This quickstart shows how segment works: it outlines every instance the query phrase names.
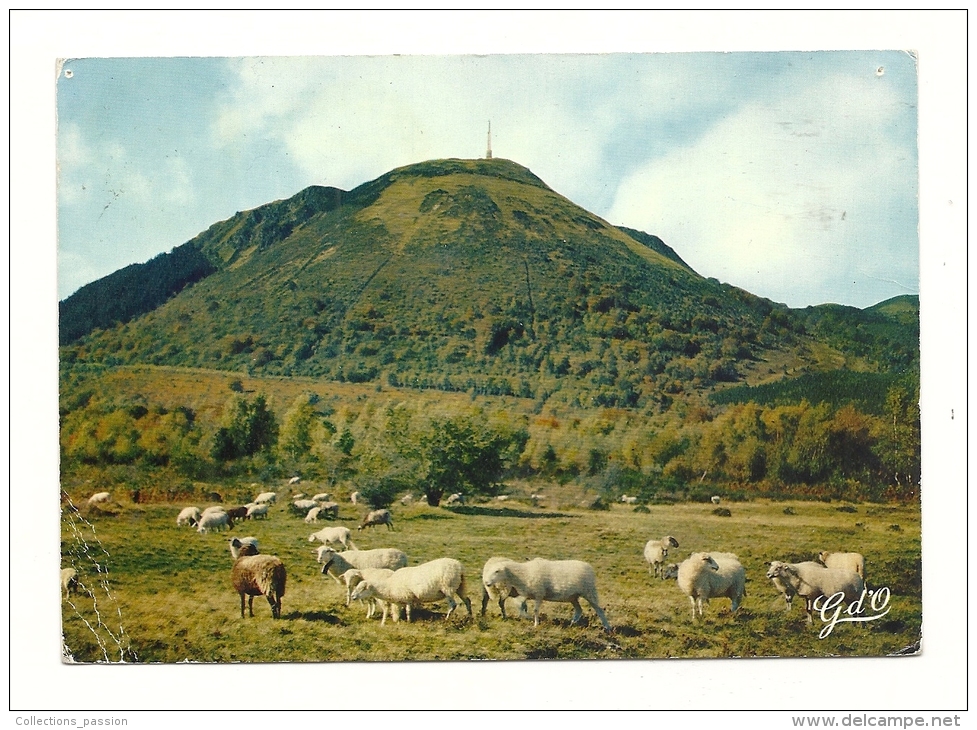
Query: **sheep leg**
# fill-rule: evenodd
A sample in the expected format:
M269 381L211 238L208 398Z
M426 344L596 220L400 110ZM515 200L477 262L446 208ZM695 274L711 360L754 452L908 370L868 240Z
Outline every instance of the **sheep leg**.
M691 604L692 614L692 620L695 621L696 617L696 599L692 596L688 596Z
M534 627L538 626L539 620L539 613L542 602L542 598L535 599L534 614Z
M471 604L470 599L463 595L462 600L466 607L469 617L473 616Z
M248 604L249 616L252 617L254 616L253 611L253 600L254 596L249 594L248 599Z
M411 621L411 603L407 602L405 605L406 620L409 624ZM399 620L399 604L395 604L395 621Z
M277 604L276 599L271 593L266 596L272 611L273 618L279 618L279 612L280 604Z
M454 611L458 604L450 594L444 593L446 600L447 598L448 608L448 612L446 613L445 620L447 621L453 611Z
M583 612L579 602L579 597L574 597L570 599L570 601L574 607L574 611L573 615L571 619L571 625L576 625L581 618Z
M480 615L485 617L487 605L489 601L489 596L488 592L486 588L483 583L482 590L482 595L481 610ZM500 606L502 609L503 618L505 619L504 606ZM502 602L504 604L504 598Z
M241 591L240 595L241 609L241 619L245 618L244 607L245 609L245 593Z

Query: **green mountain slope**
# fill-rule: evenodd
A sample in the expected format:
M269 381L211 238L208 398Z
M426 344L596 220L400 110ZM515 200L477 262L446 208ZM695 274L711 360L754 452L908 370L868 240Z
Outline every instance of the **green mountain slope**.
M555 396L581 406L665 407L679 394L736 381L755 363L772 353L817 369L817 357L803 358L812 339L804 329L827 329L830 318L849 323L855 315L820 309L802 314L697 274L657 237L612 226L556 193L525 168L506 160L437 160L399 168L350 191L318 187L219 222L179 249L196 250L214 270L191 286L174 289L166 302L134 312L127 322L87 333L62 350L65 362L136 363L204 367L266 375L306 375L349 381L544 398Z

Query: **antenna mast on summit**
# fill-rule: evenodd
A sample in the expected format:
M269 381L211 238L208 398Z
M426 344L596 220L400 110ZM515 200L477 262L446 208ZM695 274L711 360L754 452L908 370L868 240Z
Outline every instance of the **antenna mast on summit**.
M486 159L492 159L493 155L492 156L491 141L491 123L489 119L488 125L487 146Z

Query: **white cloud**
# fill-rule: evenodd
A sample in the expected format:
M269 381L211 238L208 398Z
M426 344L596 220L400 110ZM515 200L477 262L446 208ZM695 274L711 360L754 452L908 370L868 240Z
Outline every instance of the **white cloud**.
M915 153L881 132L901 119L900 100L874 78L838 75L772 101L751 103L719 122L691 145L671 152L622 181L608 217L613 221L658 234L701 274L715 277L794 306L823 302L823 288L850 276L892 271L892 256L908 258L897 267L915 288L915 201L905 190L915 191Z

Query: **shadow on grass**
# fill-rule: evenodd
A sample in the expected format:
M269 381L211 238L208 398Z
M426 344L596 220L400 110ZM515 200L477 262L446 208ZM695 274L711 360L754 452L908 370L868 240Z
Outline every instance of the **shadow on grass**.
M303 612L293 611L282 615L282 619L287 620L291 620L300 619L315 622L322 622L334 625L342 625L343 621L338 617L330 613L323 611L309 611Z
M523 518L563 518L576 517L577 515L555 512L533 512L505 507L501 508L492 508L476 506L460 506L456 507L447 507L443 509L458 514L480 516Z
M406 521L417 520L439 520L452 519L453 515L440 514L423 513L405 519Z

